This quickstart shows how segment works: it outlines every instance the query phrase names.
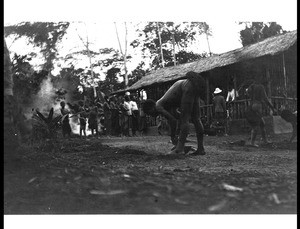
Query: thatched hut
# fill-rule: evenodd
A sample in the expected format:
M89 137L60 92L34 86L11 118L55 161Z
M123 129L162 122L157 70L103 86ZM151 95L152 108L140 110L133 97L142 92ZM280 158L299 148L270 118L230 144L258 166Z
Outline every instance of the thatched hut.
M203 108L203 114L210 119L211 115L211 95L216 86L220 88L226 93L231 82L234 88L238 91L240 95L235 102L230 105L235 107L232 119L243 119L245 108L247 105L247 101L243 95L243 90L248 86L252 79L259 79L264 85L268 95L277 108L283 103L288 103L292 109L296 109L297 99L297 31L292 31L284 34L274 36L257 43L224 53L219 55L215 55L192 62L171 67L161 68L148 74L125 91L139 91L143 89L147 92L148 98L159 99L170 86L176 81L183 78L188 71L194 71L202 74L206 80L207 88L205 100L206 104ZM113 93L116 94L124 92L123 90Z

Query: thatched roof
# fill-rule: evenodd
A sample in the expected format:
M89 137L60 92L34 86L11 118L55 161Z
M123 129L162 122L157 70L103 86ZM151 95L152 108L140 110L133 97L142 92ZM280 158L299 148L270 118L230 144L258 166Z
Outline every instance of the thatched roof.
M266 39L260 42L237 49L218 55L213 56L201 59L197 61L179 65L159 69L155 71L150 72L137 82L127 89L129 91L138 89L149 86L154 84L166 82L180 79L185 77L185 74L189 71L193 71L199 73L208 71L212 69L229 65L235 63L256 58L261 57L267 55L274 55L284 51L290 48L297 40L297 30L289 32L282 35L277 35Z

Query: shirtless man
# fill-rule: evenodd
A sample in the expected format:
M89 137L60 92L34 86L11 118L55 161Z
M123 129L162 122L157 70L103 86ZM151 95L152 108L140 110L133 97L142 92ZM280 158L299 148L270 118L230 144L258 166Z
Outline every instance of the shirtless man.
M266 134L265 123L263 119L263 115L262 111L263 107L263 104L265 104L271 108L274 114L274 108L272 104L269 100L267 96L263 85L256 82L254 82L246 89L246 93L247 93L250 99L250 110L246 116L246 118L250 125L252 129L251 132L251 143L249 143L253 146L258 147L258 146L255 142L258 130L260 127L263 142L265 143L269 143L267 140Z
M171 141L177 146L172 148L171 152L169 154L184 154L184 147L189 130L189 121L191 118L196 130L196 133L198 146L197 150L192 155L204 155L205 153L203 145L203 132L204 132L202 123L200 119L200 97L202 97L205 91L205 82L203 78L197 73L193 72L189 72L185 75L187 79L179 80L173 84L160 100L156 102L152 100L146 100L143 105L143 109L145 113L154 116L161 114L168 119L171 130ZM175 138L177 120L179 120L180 126L180 131L178 143Z

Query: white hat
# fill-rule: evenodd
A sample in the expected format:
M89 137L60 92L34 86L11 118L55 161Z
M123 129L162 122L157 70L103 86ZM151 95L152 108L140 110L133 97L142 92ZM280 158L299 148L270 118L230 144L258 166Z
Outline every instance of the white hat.
M218 94L222 92L222 90L218 88L216 88L214 92L214 94Z
M130 95L130 92L125 92L125 95Z

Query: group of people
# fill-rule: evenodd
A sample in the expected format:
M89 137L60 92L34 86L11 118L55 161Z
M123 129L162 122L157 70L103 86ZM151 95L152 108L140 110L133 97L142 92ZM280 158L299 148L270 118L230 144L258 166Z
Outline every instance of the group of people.
M186 75L186 79L176 81L162 97L158 101L150 100L146 100L143 108L146 114L154 116L161 115L168 119L171 130L171 140L174 146L168 154L185 154L186 152L185 142L189 131L189 119L193 122L196 132L198 147L190 154L195 155L204 155L205 153L203 143L204 129L201 121L200 112L200 102L204 92L205 92L205 82L201 74L194 72L188 72ZM263 117L262 108L264 104L270 107L274 114L275 110L266 93L264 87L258 81L254 81L246 90L250 103L246 116L246 118L251 127L251 145L257 147L256 138L258 131L260 128L263 142L268 143ZM213 105L215 117L217 119L224 119L224 115L226 110L225 98L219 94L222 92L218 87L214 92ZM175 133L179 133L178 137Z
M191 120L195 126L197 141L197 149L192 149L192 155L205 155L203 143L204 130L200 115L200 107L202 103L206 89L205 86L205 81L201 74L191 71L186 74L186 79L176 81L158 101L149 99L142 101L137 101L136 96L132 96L127 92L124 96L114 97L104 96L104 104L100 103L90 110L88 119L90 129L95 130L98 135L97 118L97 112L102 111L103 115L102 123L104 126L104 133L107 135L123 136L135 136L138 130L142 131L145 126L145 114L156 117L159 116L167 119L170 129L171 142L175 145L168 154L185 154L192 148L186 149L185 144L189 131L189 121ZM268 143L263 116L262 109L264 104L270 107L274 114L275 110L267 96L263 85L254 80L253 82L246 90L250 103L249 107L246 113L246 118L251 127L251 145L257 147L256 138L259 129L260 129L263 142ZM213 105L213 110L215 119L224 120L224 115L226 115L226 102L228 102L228 96L226 100L220 93L223 91L217 87L214 92ZM87 112L84 104L80 104L78 115L80 120L80 133L85 130ZM67 123L67 114L64 107L64 102L62 102L61 114L66 116L63 120L63 135L70 133L70 127L64 127L64 123ZM235 97L236 93L231 91L229 97ZM130 133L130 128L132 131L132 135Z
M80 101L74 105L67 103L69 109L66 108L66 102L62 101L60 102L62 119L61 123L62 125L62 131L63 137L71 137L72 129L70 123L70 119L75 116L78 120L78 123L80 127L80 132L79 130L80 137L85 136L86 138L86 128L90 129L93 136L99 136L100 132L108 136L136 136L138 132L143 132L145 128L145 116L140 105L142 101L138 101L135 96L130 96L130 92L126 92L125 96L118 96L120 97L113 96L109 97L104 95L102 102L100 99L96 99L93 103Z
M110 97L106 96L104 98L105 101L103 105L104 120L104 124L105 134L109 136L136 136L138 131L143 131L145 127L145 116L140 105L141 101L137 100L136 96L131 96L129 92L125 92L125 96L121 96L117 97L113 96Z

